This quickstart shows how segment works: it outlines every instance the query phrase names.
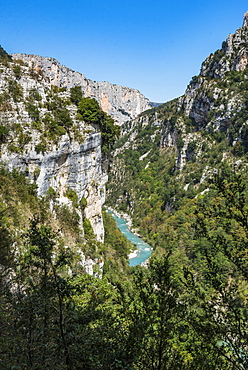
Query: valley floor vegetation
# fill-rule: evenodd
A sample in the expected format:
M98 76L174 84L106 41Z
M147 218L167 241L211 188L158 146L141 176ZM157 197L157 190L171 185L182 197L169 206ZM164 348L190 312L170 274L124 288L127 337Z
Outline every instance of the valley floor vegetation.
M1 169L1 184L0 241L1 245L0 304L0 369L90 369L168 369L245 370L248 364L247 312L248 306L248 268L247 251L248 217L247 197L248 192L246 171L225 165L210 182L208 192L186 202L182 208L169 216L160 233L160 244L156 247L148 269L138 266L130 269L127 265L127 254L130 247L119 233L109 215L105 214L106 245L102 247L101 253L106 262L103 278L99 279L82 272L76 250L65 246L65 241L59 227L53 222L47 206L48 199L37 199L35 186L28 183L24 176L15 172L11 174ZM90 237L86 244L92 251L94 242ZM75 231L67 230L72 239ZM95 245L95 253L101 249ZM25 185L20 186L20 178Z

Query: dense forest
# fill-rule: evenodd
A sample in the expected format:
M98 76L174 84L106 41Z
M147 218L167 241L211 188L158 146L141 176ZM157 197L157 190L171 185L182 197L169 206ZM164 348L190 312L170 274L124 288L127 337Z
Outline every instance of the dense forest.
M52 227L46 199L37 199L33 185L20 183L25 181L22 175L1 170L1 336L1 368L8 369L245 369L247 365L247 301L248 297L247 278L247 211L247 174L240 168L231 168L225 164L212 179L207 193L186 202L180 209L170 216L160 233L161 242L152 258L148 269L140 267L130 268L125 263L125 243L115 227L112 219L105 220L106 234L106 244L102 248L102 254L107 262L102 280L82 272L77 254L67 247L58 228ZM25 231L25 216L28 212L30 216L29 228ZM109 256L112 246L115 257Z

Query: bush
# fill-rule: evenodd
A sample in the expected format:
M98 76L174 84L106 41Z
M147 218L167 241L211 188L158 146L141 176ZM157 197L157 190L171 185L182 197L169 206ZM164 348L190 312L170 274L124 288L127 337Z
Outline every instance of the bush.
M8 133L9 133L9 129L7 127L0 124L0 143L4 143L6 141Z
M90 239L95 238L94 232L89 219L85 218L83 220L83 224L84 232L86 239Z
M87 98L82 98L78 106L78 111L80 119L87 123L92 124L98 125L100 130L102 134L102 149L104 153L108 152L110 148L112 148L115 141L120 135L120 127L114 124L114 120L108 115L100 109L98 102L93 98L85 97Z
M42 99L41 95L39 93L36 89L31 89L33 90L30 90L29 94L29 98L32 100L41 101Z
M0 57L1 59L5 59L11 61L12 59L12 57L3 49L1 45L0 46Z
M80 203L80 207L82 211L87 207L87 201L85 197L83 197L82 199L81 197Z
M72 201L74 207L78 207L78 197L76 193L73 189L69 188L66 191L65 196Z
M23 90L21 86L16 82L18 81L13 80L9 80L8 83L8 90L12 97L14 101L15 102L19 102L23 97Z
M47 143L43 140L38 144L36 145L35 150L38 154L39 153L41 152L43 154L46 152L47 148Z
M22 74L22 70L20 66L21 65L15 65L13 68L14 76L15 74L16 79L20 79L20 78Z
M70 89L70 96L71 102L78 106L80 101L82 100L83 94L81 86L75 86Z
M28 112L29 116L33 121L38 122L40 118L39 111L38 107L30 102L27 102L26 104L26 108Z

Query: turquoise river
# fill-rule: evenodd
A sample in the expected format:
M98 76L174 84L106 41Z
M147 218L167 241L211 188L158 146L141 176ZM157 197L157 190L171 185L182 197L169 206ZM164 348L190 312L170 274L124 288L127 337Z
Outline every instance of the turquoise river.
M119 229L134 246L138 251L137 256L134 257L129 259L129 265L132 266L140 265L143 262L149 258L152 252L150 245L146 243L139 237L131 232L127 225L127 223L123 218L119 217L118 217L112 212L108 210L107 212L111 214L114 218Z

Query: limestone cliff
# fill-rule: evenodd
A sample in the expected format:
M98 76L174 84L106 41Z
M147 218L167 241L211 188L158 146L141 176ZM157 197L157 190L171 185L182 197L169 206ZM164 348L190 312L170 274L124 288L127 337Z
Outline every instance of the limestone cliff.
M233 110L241 109L243 105L243 99L240 95L238 89L232 89L232 83L241 82L242 78L238 74L246 71L248 64L248 11L244 15L243 26L237 30L234 34L230 34L222 44L222 48L214 53L210 54L203 63L200 72L199 76L194 76L187 88L185 93L179 101L178 110L183 109L186 115L194 119L199 126L204 127L210 121L208 115L210 111L215 112L215 124L218 126L222 125L224 121L228 120L231 116Z
M101 149L101 134L98 129L77 119L77 107L69 101L69 91L51 87L49 82L45 79L42 73L38 73L26 66L13 62L2 61L0 68L0 140L1 148L0 157L1 163L11 170L18 169L24 172L31 180L36 182L39 195L45 195L49 189L54 190L58 203L70 204L70 200L65 196L68 189L74 192L80 202L84 197L87 203L83 213L90 221L98 240L103 242L104 236L101 207L105 199L105 183L107 179L107 174L103 167L103 161Z
M83 202L83 216L90 220L98 241L104 241L104 233L101 209L105 199L105 184L107 180L106 164L102 154L102 139L99 127L82 121L77 113L77 108L70 99L70 88L80 86L85 97L92 97L96 99L103 110L114 118L115 122L120 125L137 115L151 106L149 101L137 90L104 82L91 81L82 74L71 70L52 58L22 54L14 54L11 58L0 60L0 143L1 147L0 160L9 170L18 169L24 172L29 179L38 185L38 195L44 195L49 191L56 192L56 201L62 204L70 204L67 194L68 189L75 194L79 202ZM82 214L78 211L78 216L82 219Z
M182 145L179 149L178 163L180 168L185 164L186 155L188 144L192 141L187 132L189 129L189 125L193 125L194 129L195 142L202 140L201 135L203 131L219 133L219 137L224 134L230 145L234 146L239 141L239 145L246 146L247 140L247 125L248 121L247 110L247 100L248 56L248 11L244 15L243 25L235 33L228 36L226 41L222 43L222 48L209 56L202 64L199 76L193 77L186 90L184 95L178 100L177 109L177 115L183 114L187 119L179 118L175 126L177 132L179 132L182 140Z
M35 55L19 54L14 54L11 56L15 59L23 60L25 64L35 71L43 73L50 85L54 85L68 89L75 86L81 86L85 96L93 97L97 100L103 110L114 118L117 124L121 125L125 122L136 117L140 113L152 107L148 99L137 90L130 88L112 84L108 82L98 82L87 79L82 73L76 72L60 64L56 59L48 57L43 57Z

